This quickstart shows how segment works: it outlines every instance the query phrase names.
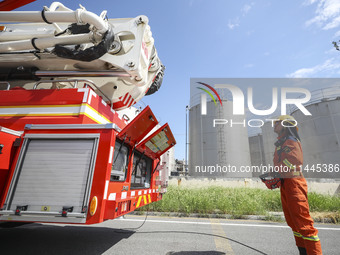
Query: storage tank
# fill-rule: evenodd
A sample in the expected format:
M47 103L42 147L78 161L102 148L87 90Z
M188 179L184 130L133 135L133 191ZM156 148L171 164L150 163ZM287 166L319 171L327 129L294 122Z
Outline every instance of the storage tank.
M290 109L291 115L297 120L304 158L303 171L305 178L325 178L340 179L340 92L340 87L331 87L317 90L311 92L311 100L303 106L313 115L304 115L300 110L295 107ZM273 154L275 150L274 144L277 136L273 131L272 122L268 121L263 125L262 130L265 164L273 164ZM274 119L273 115L270 119Z
M247 131L247 126L238 124L230 126L231 118L234 123L242 123L246 116L241 115L235 117L232 113L232 101L222 100L223 107L219 104L215 104L213 101L207 102L207 115L201 115L201 104L199 103L193 106L189 109L189 175L197 177L219 178L240 177L252 177L251 172L247 173L240 173L240 166L250 166L250 155ZM227 124L213 126L213 119L227 120Z
M300 110L293 110L292 114L296 119L298 123L304 158L304 175L308 178L336 178L340 179L340 106L340 87L332 87L314 91L312 93L312 100L304 107L313 115L309 116L304 115Z
M266 121L262 127L262 134L264 153L264 164L267 165L273 165L273 156L275 151L275 147L274 144L277 140L277 134L275 133L274 132L272 121ZM270 119L275 119L275 117L270 117L272 118L267 118Z
M249 145L250 153L251 165L254 166L258 166L265 165L265 161L264 148L262 134L257 134L249 137ZM252 177L258 177L263 173L259 172L253 171L252 173Z

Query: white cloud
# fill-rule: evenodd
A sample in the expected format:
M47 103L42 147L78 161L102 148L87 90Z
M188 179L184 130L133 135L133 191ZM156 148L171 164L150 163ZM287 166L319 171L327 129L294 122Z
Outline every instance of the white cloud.
M339 38L340 36L340 30L338 31L334 34L334 38Z
M228 23L228 28L232 30L239 26L239 18L237 18L233 20L229 20Z
M247 64L243 66L246 68L250 68L254 67L254 64Z
M309 5L313 4L319 0L306 0L303 4L305 5Z
M330 47L328 50L324 51L324 55L325 54L329 56L336 56L334 55L339 56L339 51L337 51L335 47Z
M335 28L339 26L340 26L340 0L308 0L310 1L304 3L307 5L310 5L315 3L318 2L317 7L315 12L316 16L305 23L308 26L315 24L316 24L321 27L323 28L321 29L327 30Z
M241 11L243 16L245 16L250 10L254 4L255 3L250 3L252 4L246 4L242 7Z
M323 63L309 68L302 68L292 73L287 75L287 77L292 78L304 78L315 77L316 75L320 75L322 74L328 76L335 73L339 73L340 69L340 63L339 59L334 57L327 60Z
M252 36L250 35L254 34L255 30L250 30L246 32L247 37L248 36Z
M239 16L233 19L228 21L228 28L231 30L235 29L236 27L240 26L240 18ZM249 3L251 4L245 4L241 9L241 13L243 17L246 16L254 5L254 2Z
M327 30L338 27L340 24L340 16L339 16L335 18L330 22L323 27L324 30Z

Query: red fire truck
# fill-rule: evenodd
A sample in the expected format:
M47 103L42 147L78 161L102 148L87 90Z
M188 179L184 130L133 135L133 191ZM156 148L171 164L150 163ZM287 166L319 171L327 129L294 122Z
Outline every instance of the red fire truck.
M143 96L152 94L158 90L162 82L164 67L158 57L147 18L143 16L126 19L107 19L105 10L98 16L82 7L74 11L57 2L41 11L20 12L8 11L17 7L20 1L8 1L1 2L0 8L5 11L0 12L0 90L0 222L40 222L93 224L118 217L150 203L161 200L166 188L165 174L162 168L161 155L174 146L176 142L168 124L160 127L156 118L149 107L145 107L136 117L132 118L126 111L139 101Z

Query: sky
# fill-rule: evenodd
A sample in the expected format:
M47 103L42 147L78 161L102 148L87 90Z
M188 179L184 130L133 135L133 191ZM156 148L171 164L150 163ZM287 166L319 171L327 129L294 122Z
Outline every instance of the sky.
M141 104L149 105L161 124L168 122L177 141L175 149L175 159L185 159L186 108L190 100L190 78L338 78L340 74L340 52L333 47L332 41L340 41L340 0L306 0L302 1L290 0L283 1L265 0L244 1L226 0L141 0L84 1L60 1L66 6L74 10L78 8L78 4L83 5L86 9L99 15L103 10L107 10L107 17L112 18L120 18L135 17L142 14L148 16L158 54L166 68L162 87L157 93L143 98ZM17 10L41 10L44 5L49 6L53 1L38 0Z

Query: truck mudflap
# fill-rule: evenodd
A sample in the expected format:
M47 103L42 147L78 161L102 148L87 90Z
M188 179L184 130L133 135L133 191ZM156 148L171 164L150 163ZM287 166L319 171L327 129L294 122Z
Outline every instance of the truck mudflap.
M0 221L60 222L67 223L85 223L88 210L87 206L89 203L90 195L99 139L99 134L26 134L21 148L19 156L7 194L5 202L0 211Z

